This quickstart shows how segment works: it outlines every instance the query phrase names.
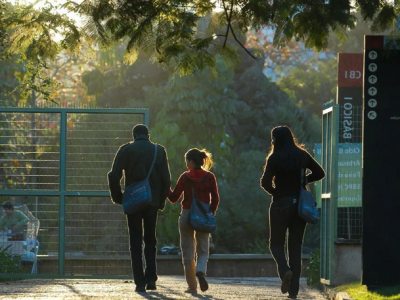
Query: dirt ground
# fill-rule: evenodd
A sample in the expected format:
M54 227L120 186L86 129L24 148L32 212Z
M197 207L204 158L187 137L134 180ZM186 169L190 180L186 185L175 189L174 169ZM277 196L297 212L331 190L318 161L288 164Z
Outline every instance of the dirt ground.
M288 299L287 295L283 295L280 291L280 282L278 278L207 278L210 286L208 291L204 293L200 292L196 295L183 293L187 287L183 276L161 276L157 282L157 290L145 293L136 293L134 290L135 287L132 281L128 280L88 279L33 279L0 283L0 299L41 299L46 300L69 299L103 299L107 300L128 299L203 299L213 300L236 299ZM327 296L315 289L308 287L303 279L302 281L298 299L305 300L320 300L327 299Z

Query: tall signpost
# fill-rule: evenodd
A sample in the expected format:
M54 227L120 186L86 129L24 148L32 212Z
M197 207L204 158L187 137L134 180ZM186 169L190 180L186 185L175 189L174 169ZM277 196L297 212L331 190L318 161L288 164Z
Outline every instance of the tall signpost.
M357 207L361 206L361 165L362 117L361 113L362 101L363 71L363 53L340 53L338 56L338 80L337 97L336 102L339 106L339 130L338 165L338 207ZM350 231L346 238L351 239Z
M400 181L400 48L400 41L391 39L386 36L365 36L364 67L364 109L363 116L364 120L363 135L363 187L362 191L363 219L363 242L362 249L363 255L362 259L363 267L362 282L370 289L374 287L398 285L400 281Z

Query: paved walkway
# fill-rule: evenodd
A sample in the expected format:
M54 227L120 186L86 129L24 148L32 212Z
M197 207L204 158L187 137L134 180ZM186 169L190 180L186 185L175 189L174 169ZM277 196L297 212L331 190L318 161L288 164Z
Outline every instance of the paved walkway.
M68 299L97 299L101 300L138 299L202 299L213 300L236 299L250 300L251 299L288 299L286 295L281 294L280 289L280 280L277 278L214 278L210 277L208 280L210 287L207 292L194 295L184 293L186 286L183 276L160 276L157 285L157 290L142 294L135 293L132 281L100 279L33 279L0 283L0 299L41 299L45 300ZM301 286L298 300L323 300L328 297L315 289L308 287L303 279L301 282Z

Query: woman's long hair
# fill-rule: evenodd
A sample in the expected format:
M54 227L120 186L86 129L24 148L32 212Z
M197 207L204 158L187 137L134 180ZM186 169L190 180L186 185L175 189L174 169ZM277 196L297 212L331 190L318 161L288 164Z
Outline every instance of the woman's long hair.
M185 154L185 158L187 161L192 160L193 160L196 166L196 167L201 168L205 170L210 170L213 165L212 154L206 150L205 149L201 150L200 150L196 148L192 148Z
M297 143L296 138L291 129L287 126L277 126L271 130L271 137L273 140L272 146L267 156L267 160L273 153L279 156L281 162L280 166L285 169L296 169L301 167L303 160L303 151L305 151L304 146Z

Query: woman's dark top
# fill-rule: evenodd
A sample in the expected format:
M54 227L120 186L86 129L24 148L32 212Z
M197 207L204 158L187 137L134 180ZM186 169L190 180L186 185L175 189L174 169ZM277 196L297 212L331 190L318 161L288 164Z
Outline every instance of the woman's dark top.
M263 175L260 181L261 186L264 190L275 198L292 197L298 197L301 185L301 166L296 167L291 169L286 169L281 166L285 158L276 153L272 153L266 163ZM325 173L323 169L308 152L301 150L304 158L302 165L303 169L309 169L312 173L307 175L307 182L310 183L318 181L325 177Z

